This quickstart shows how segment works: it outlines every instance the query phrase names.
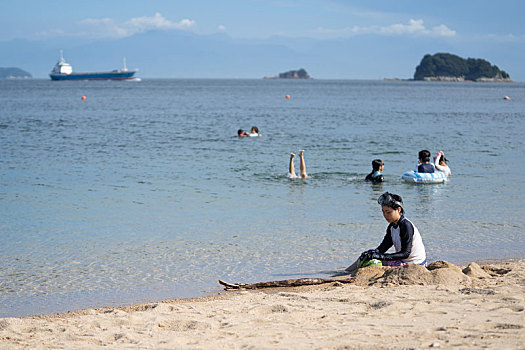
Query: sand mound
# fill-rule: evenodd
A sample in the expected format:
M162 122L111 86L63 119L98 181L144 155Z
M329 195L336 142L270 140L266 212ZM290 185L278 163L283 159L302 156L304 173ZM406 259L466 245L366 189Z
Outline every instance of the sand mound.
M356 284L361 285L377 286L382 285L434 285L457 286L471 281L471 277L480 278L486 278L491 277L478 265L473 263L463 271L457 266L445 261L438 261L431 264L427 268L423 266L410 264L398 267L369 267L359 269L356 275Z
M454 266L454 268L448 268L438 269L430 271L432 278L432 282L428 284L451 286L457 286L461 284L467 283L471 281L470 277L464 274L458 267Z
M404 285L427 285L432 284L432 278L431 273L426 267L419 265L415 265L412 264L403 266L392 268L385 272L382 279L376 282L383 284Z
M473 262L474 263L469 264L466 268L462 270L462 272L472 278L491 278L491 276L486 272L477 264Z
M370 284L370 282L374 281L381 278L384 274L388 267L378 266L369 266L371 267L362 268L358 269L355 276L356 284L359 285L365 286Z
M431 271L437 269L446 268L450 268L457 267L457 266L453 264L446 261L441 260L430 263L427 267L427 269Z

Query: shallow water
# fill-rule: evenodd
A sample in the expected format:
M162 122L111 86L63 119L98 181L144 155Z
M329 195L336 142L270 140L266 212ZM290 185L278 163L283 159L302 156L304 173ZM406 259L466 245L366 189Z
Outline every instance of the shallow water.
M403 195L407 215L422 233L429 260L445 259L458 264L478 259L522 257L525 246L523 203L525 83L491 84L358 81L200 80L145 80L141 82L58 82L36 80L28 81L0 81L0 317L67 311L80 308L172 298L197 296L218 291L217 279L245 282L326 275L350 264L359 253L380 243L387 226L375 199L385 190ZM399 175L415 166L418 151L426 147L433 153L444 149L454 176L443 185L414 185L402 183ZM292 181L287 177L289 153L304 149L309 179ZM385 183L377 185L362 182L374 157L385 161ZM248 129L256 124L264 137L239 139L235 136L238 128Z

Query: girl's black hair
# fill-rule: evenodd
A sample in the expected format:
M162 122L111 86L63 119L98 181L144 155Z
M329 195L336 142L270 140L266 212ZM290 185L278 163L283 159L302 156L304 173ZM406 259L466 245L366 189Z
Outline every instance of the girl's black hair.
M402 204L403 204L403 201L401 196L396 194L391 194L392 198L396 201ZM393 207L393 209L401 208L401 212L404 213L404 210L402 206L403 205L395 204L391 206Z
M372 173L376 171L379 171L379 169L383 164L383 163L381 159L375 159L372 161L372 165L373 171Z
M421 150L419 153L419 160L425 163L430 161L431 154L430 153L428 150Z
M398 208L401 208L401 214L404 214L403 201L401 196L393 193L385 192L378 199L378 203L382 206L386 206L391 208L395 210Z
M437 158L436 163L437 164L439 165L441 162L442 161L446 163L447 162L449 161L443 156L445 155L441 155Z
M379 171L379 169L383 164L383 162L379 159L374 159L372 162L372 170L368 176L367 177L367 178L371 178L376 171Z

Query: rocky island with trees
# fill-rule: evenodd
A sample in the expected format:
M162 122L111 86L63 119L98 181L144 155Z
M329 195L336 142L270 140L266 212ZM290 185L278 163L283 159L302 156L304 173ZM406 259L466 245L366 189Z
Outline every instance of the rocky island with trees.
M277 76L271 77L263 77L266 79L311 79L311 78L308 74L305 69L302 68L298 70L292 70L287 72L281 73Z
M0 79L28 79L32 78L32 75L26 71L23 70L19 68L13 67L8 67L6 68L0 67Z
M483 59L476 59L472 58L464 59L455 55L447 53L437 53L433 55L428 54L424 56L420 63L416 68L414 76L414 80L434 81L461 81L496 82L508 82L512 81L508 73L499 69L496 65L491 65L491 63Z

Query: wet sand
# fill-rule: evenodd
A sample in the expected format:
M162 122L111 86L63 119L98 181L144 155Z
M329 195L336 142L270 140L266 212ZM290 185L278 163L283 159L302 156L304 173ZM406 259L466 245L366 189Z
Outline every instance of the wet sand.
M354 284L343 284L336 281L322 285L288 288L276 288L228 293L221 296L187 300L177 300L106 309L89 309L63 314L33 317L0 319L0 348L16 349L21 348L95 349L102 348L174 349L354 349L367 348L384 349L419 348L483 348L514 349L525 348L525 261L458 267L445 262L435 262L427 269L415 265L393 268L371 267L358 270Z

